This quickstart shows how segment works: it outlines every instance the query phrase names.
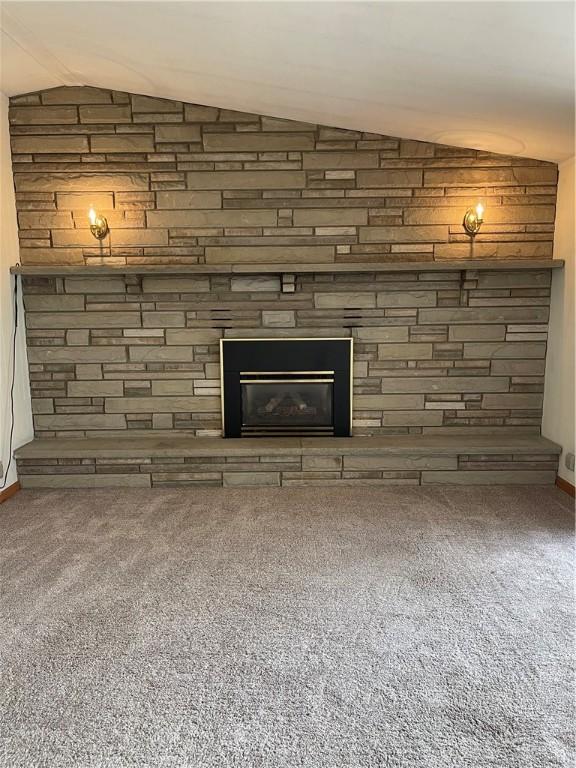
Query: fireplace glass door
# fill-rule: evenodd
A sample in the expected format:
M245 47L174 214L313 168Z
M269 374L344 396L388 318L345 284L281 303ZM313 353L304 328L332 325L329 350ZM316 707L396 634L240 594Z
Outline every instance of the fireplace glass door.
M262 374L255 376L243 375L240 380L241 388L242 432L246 434L289 434L293 431L302 434L303 428L313 434L333 434L333 379L330 372L316 377L312 375L273 376Z

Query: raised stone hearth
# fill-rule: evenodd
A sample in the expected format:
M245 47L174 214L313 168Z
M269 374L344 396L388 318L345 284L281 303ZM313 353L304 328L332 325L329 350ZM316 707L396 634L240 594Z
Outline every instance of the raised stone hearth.
M454 484L554 484L560 447L538 436L500 437L497 444L491 436L426 436L370 438L234 439L229 440L172 438L164 439L150 437L116 438L37 440L17 451L20 480L24 488L144 486L148 487L209 485L230 487L247 486L407 485L447 483Z

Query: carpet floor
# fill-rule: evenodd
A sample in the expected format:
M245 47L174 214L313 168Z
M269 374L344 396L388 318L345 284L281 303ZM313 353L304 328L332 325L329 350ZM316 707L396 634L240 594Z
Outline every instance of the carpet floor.
M196 489L21 492L0 507L0 764L5 768L186 768L538 768L573 765L573 677L572 501L556 488L389 488L379 489Z

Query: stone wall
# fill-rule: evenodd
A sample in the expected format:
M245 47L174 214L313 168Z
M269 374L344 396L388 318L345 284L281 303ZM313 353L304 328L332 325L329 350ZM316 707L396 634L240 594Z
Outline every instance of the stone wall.
M551 163L320 126L94 88L58 88L11 99L11 133L22 264L198 264L278 262L307 263L426 260L464 258L551 258L558 168ZM462 228L463 213L480 198L486 206L486 220L473 249ZM87 210L91 202L108 218L112 234L100 246L88 231Z
M240 337L281 336L354 336L354 435L479 432L483 431L540 433L551 271L535 270L370 273L297 275L294 293L282 293L279 277L258 275L28 277L24 278L28 350L36 435L47 437L143 434L173 435L175 431L203 437L220 435L219 339L222 335Z

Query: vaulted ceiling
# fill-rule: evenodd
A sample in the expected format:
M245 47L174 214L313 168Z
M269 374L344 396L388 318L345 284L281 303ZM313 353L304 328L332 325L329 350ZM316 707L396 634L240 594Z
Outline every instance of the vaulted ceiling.
M2 90L10 96L65 84L85 84L299 120L556 161L574 155L574 4L568 2L247 2L2 2Z

